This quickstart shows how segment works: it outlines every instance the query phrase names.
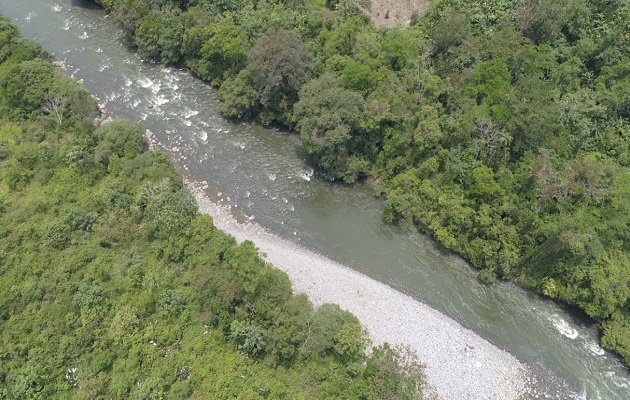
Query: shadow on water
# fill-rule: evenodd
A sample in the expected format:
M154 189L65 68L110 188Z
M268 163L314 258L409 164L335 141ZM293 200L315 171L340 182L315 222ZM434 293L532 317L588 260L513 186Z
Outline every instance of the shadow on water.
M72 0L72 6L81 7L81 8L90 9L98 9L102 8L101 5L97 4L95 0Z

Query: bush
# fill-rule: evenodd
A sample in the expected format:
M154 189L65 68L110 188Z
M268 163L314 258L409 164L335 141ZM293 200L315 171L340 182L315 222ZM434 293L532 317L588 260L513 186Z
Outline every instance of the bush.
M233 321L230 326L230 337L234 342L238 350L239 350L250 356L259 356L263 355L267 347L267 334L265 330L256 324L249 321Z

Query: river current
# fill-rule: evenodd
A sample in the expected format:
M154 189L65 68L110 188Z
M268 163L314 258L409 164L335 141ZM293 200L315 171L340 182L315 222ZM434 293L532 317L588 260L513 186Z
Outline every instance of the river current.
M97 96L108 112L117 117L141 121L160 141L183 173L190 179L207 183L206 195L215 202L229 207L234 215L245 223L255 223L276 234L345 264L437 309L528 364L540 383L540 397L566 399L630 399L630 375L615 356L603 350L598 344L597 332L590 321L579 314L508 283L499 283L488 287L478 283L475 272L462 259L439 248L431 239L412 230L386 225L381 220L382 200L375 198L369 186L360 184L351 187L330 181L310 167L295 135L249 123L233 123L220 117L215 90L180 70L144 62L122 45L116 24L91 2L80 0L0 0L0 13L13 19L25 35L36 39L66 65L66 70Z

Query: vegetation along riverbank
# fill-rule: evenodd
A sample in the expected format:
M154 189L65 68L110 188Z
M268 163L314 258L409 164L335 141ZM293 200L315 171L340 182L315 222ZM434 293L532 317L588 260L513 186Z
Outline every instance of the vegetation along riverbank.
M353 0L272 2L243 0L230 2L101 0L122 27L124 40L144 58L183 66L218 88L223 115L234 118L255 118L264 123L286 125L298 133L311 160L326 175L349 183L368 177L379 183L377 193L386 195L385 220L416 225L481 270L481 278L491 283L498 275L549 296L580 308L601 325L603 346L619 353L630 365L630 72L630 4L620 0L563 0L550 3L536 0L487 1L434 0L425 14L412 14L408 26L376 27L365 12L371 4Z
M373 348L357 318L335 305L325 304L315 309L305 294L294 295L287 275L263 261L251 241L240 242L215 227L211 217L197 213L198 206L164 151L149 151L143 130L138 124L120 121L94 126L99 113L95 99L81 86L52 65L52 57L35 42L20 37L14 24L0 17L0 349L0 398L16 399L55 398L63 399L128 398L134 399L243 398L317 398L416 399L424 397L425 379L421 362L382 343Z

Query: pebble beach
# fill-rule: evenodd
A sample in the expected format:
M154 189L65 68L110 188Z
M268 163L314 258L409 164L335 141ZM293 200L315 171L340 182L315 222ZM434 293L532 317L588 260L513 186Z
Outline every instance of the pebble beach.
M472 331L463 327L452 319L424 304L386 285L336 262L271 233L255 223L239 223L225 207L213 203L205 196L203 183L185 182L196 198L200 211L213 217L216 226L235 237L239 243L250 239L265 256L268 262L288 274L295 293L306 293L316 307L325 303L334 303L356 315L368 332L374 344L406 345L416 352L420 360L424 364L430 392L445 400L508 400L525 398L531 378L526 366L509 353L493 345Z

